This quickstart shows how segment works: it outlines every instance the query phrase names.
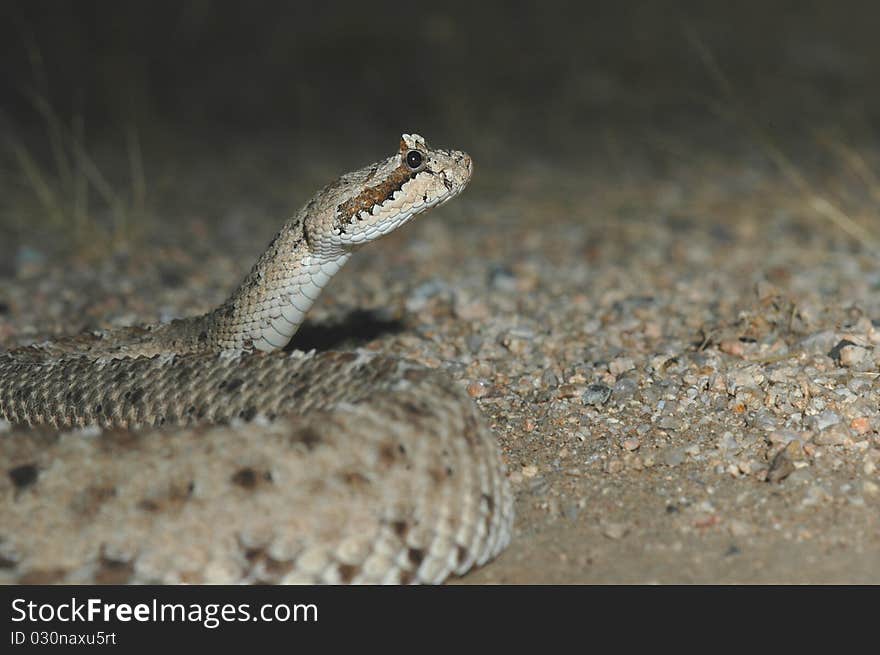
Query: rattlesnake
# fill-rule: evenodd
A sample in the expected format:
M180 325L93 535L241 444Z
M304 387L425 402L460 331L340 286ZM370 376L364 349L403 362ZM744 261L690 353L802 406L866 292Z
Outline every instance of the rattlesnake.
M404 134L395 155L343 176L322 190L284 225L230 299L208 314L155 326L81 335L0 353L0 414L8 423L0 432L0 461L5 469L0 484L0 582L189 582L436 583L488 561L505 547L510 537L514 506L499 450L477 407L452 380L415 363L366 352L283 352L319 292L356 249L461 193L471 178L472 161L464 152L429 148L421 136Z

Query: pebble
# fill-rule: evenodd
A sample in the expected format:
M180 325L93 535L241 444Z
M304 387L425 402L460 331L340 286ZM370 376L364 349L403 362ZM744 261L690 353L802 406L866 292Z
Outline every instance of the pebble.
M819 445L841 445L846 444L850 436L848 430L844 425L835 423L829 428L821 431L814 439L815 443Z
M859 367L864 364L870 362L870 351L866 348L855 345L848 345L841 349L839 360L841 365L845 367Z
M853 429L856 434L861 435L865 434L871 430L869 418L865 417L857 417L852 419L850 423L850 428Z
M510 268L499 265L491 266L488 272L488 286L494 290L510 293L515 293L517 289L516 277Z
M667 415L661 418L658 423L658 427L664 430L673 431L679 431L682 426L682 421L674 416Z
M575 503L569 503L563 507L562 512L563 516L569 520L576 520L580 512L579 506Z
M479 334L474 333L467 336L465 342L466 346L470 353L476 355L480 350L484 342L483 336Z
M627 535L629 531L629 527L623 523L603 523L602 528L602 534L608 538L613 540L617 540L621 539Z
M587 386L581 397L583 404L587 405L600 406L605 404L610 398L613 390L607 385L603 383L595 383Z
M617 380L613 386L613 396L619 401L625 400L633 396L638 389L638 381L635 377L625 376Z
M604 469L610 474L616 474L624 470L625 467L623 462L619 459L616 458L609 461Z
M845 347L856 345L855 342L848 339L841 339L828 351L827 355L835 361L840 362L842 352Z
M821 431L839 423L841 419L840 415L835 412L828 410L826 410L817 415L813 416L810 421L813 428Z
M812 506L824 503L832 500L832 495L822 486L817 484L809 487L801 503L804 506Z
M788 448L779 451L773 459L767 473L767 481L774 483L778 483L790 476L795 471L795 467L793 461L788 455Z
M823 353L828 353L840 340L836 332L831 330L827 330L812 334L800 341L799 346L803 351L814 354Z
M742 449L742 448L731 432L725 432L717 443L717 447L719 450L727 452L734 455Z
M751 535L754 531L754 527L747 522L737 519L733 519L728 522L727 526L732 536L742 538Z
M406 308L408 312L416 313L425 308L430 300L439 295L448 295L451 299L452 293L452 288L448 283L438 279L433 279L421 284L411 291L406 301Z
M489 392L489 386L482 382L473 382L467 385L467 392L471 398L481 398L486 396Z
M516 356L521 356L526 353L530 346L532 337L522 335L522 331L517 331L509 330L502 333L497 337L496 342L503 347Z
M612 360L609 364L609 372L615 376L619 376L622 374L635 368L635 363L630 357L619 357Z
M663 455L663 461L667 466L672 467L678 466L685 461L685 453L683 448L668 448Z
M812 480L814 476L812 471L807 467L797 469L787 477L787 484L801 484Z
M764 375L757 370L750 367L748 368L738 369L728 374L727 379L728 391L734 393L741 388L754 388L760 385L764 380Z
M627 438L622 443L623 448L628 451L634 451L638 449L641 445L639 440L635 438Z
M557 387L559 383L559 379L551 369L547 369L542 373L541 380L541 387L546 388L553 389Z

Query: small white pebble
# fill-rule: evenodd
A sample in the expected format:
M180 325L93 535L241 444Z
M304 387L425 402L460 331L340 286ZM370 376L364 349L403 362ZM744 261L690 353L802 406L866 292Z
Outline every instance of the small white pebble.
M526 478L532 478L536 476L538 472L537 466L532 465L528 465L523 467L521 471L522 475Z
M617 357L609 363L609 371L612 375L617 376L635 368L635 365L632 359L628 357Z
M856 345L848 345L840 349L840 362L843 367L853 367L862 364L862 362L866 361L869 355L869 350L863 347Z
M623 538L629 532L629 528L626 524L620 523L607 523L602 525L602 532L604 536L615 540Z

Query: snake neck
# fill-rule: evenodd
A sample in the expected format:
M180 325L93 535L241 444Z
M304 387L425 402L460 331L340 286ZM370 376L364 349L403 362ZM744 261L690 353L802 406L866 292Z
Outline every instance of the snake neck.
M274 351L285 347L300 327L307 313L326 285L350 257L352 252L409 222L415 216L444 203L462 191L472 176L472 161L466 153L429 148L420 135L403 134L397 154L345 175L321 191L283 226L237 289L220 307L200 317L179 320L153 329L134 345L142 352Z
M304 234L302 218L298 217L288 222L275 237L239 286L222 305L202 316L174 321L158 328L153 334L154 339L169 345L177 352L190 351L238 351L257 350L269 352L283 348L299 329L307 313L326 285L351 256L350 252L321 253L311 249Z

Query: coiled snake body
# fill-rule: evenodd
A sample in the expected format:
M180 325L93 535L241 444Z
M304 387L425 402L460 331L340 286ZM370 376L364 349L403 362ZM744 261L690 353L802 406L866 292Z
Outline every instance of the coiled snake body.
M0 438L0 459L6 471L0 482L0 582L199 582L436 583L495 557L509 541L513 515L511 495L497 445L475 405L449 378L414 363L364 352L282 352L325 284L357 249L460 193L471 178L472 162L466 153L429 148L420 136L404 134L397 154L344 176L321 191L284 225L237 290L221 306L206 315L145 328L125 328L96 335L83 335L0 353L0 416L13 425ZM86 430L46 431L39 425Z

